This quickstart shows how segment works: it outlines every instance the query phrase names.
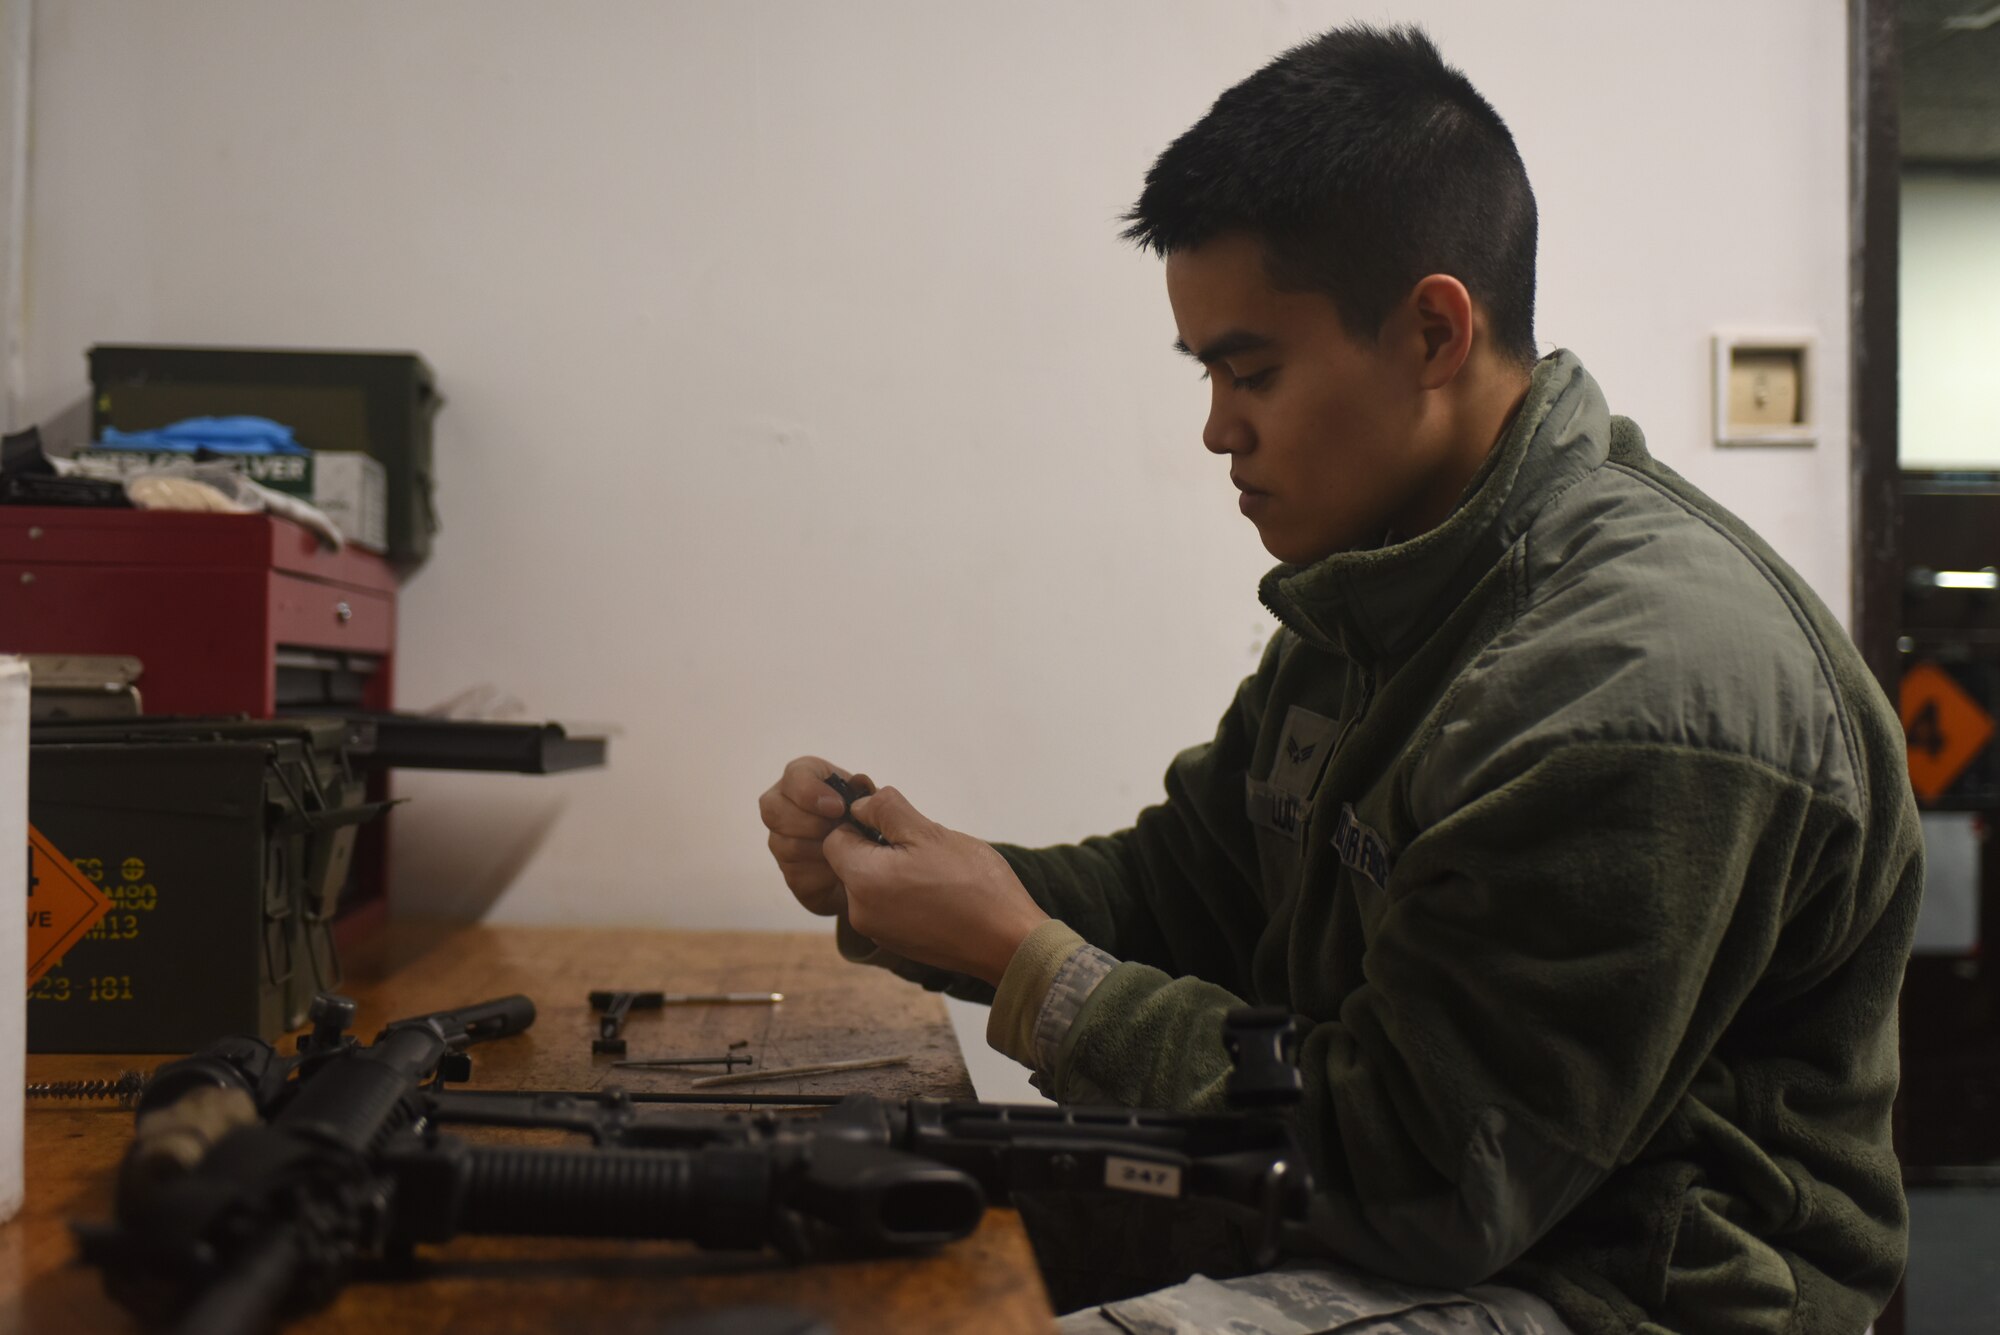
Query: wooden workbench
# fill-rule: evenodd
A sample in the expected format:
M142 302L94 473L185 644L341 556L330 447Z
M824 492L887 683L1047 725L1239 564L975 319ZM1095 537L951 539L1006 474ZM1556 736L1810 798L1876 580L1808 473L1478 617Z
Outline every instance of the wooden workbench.
M396 922L350 954L344 991L360 1003L356 1031L369 1038L387 1020L520 992L536 1000L540 1017L527 1035L473 1048L473 1088L591 1088L618 1082L635 1091L681 1089L701 1071L671 1074L615 1072L589 1049L598 1027L585 999L592 988L683 991L774 990L786 995L781 1007L707 1006L635 1014L626 1029L631 1056L715 1052L747 1039L760 1067L894 1053L913 1054L910 1066L753 1085L754 1091L972 1097L971 1083L940 999L880 971L845 963L826 935L475 927ZM820 1314L842 1335L882 1332L1023 1332L1049 1329L1053 1321L1025 1235L1013 1211L994 1209L974 1236L928 1257L791 1266L772 1254L708 1254L680 1244L476 1238L425 1251L413 1281L355 1283L329 1308L286 1327L310 1335L575 1330L667 1334L675 1317L738 1304L781 1304ZM136 1324L104 1296L97 1273L74 1264L68 1221L108 1219L114 1168L131 1134L132 1114L114 1108L32 1104L26 1114L27 1194L23 1215L0 1230L0 1332L134 1331ZM93 1077L157 1065L163 1058L43 1055L28 1057L29 1081Z

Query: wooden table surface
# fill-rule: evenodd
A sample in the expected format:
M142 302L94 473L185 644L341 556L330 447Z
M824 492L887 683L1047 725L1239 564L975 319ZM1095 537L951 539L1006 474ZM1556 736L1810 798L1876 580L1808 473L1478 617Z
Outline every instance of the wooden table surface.
M473 1048L472 1088L595 1088L616 1082L634 1091L682 1089L703 1071L669 1074L617 1071L589 1049L598 1028L585 996L592 989L783 992L782 1006L690 1006L634 1015L625 1027L631 1057L717 1052L746 1039L759 1068L876 1055L911 1053L908 1067L797 1078L748 1087L758 1093L810 1092L970 1098L971 1083L940 999L884 973L840 960L828 935L444 926L397 921L349 954L344 992L359 1003L356 1032L371 1038L384 1021L520 992L535 1000L540 1015L528 1034ZM819 1314L839 1333L1044 1331L1053 1321L1024 1232L1012 1210L992 1209L976 1235L922 1258L790 1265L774 1254L713 1253L674 1243L468 1238L422 1252L418 1276L409 1281L352 1283L332 1306L286 1327L309 1335L572 1330L670 1334L675 1318L740 1304L781 1304ZM75 1264L68 1221L109 1219L114 1168L131 1135L132 1115L115 1108L34 1104L26 1111L26 1202L21 1216L0 1229L0 1332L131 1331L137 1325L103 1295L98 1273ZM30 1055L30 1082L109 1075L158 1065L160 1056Z

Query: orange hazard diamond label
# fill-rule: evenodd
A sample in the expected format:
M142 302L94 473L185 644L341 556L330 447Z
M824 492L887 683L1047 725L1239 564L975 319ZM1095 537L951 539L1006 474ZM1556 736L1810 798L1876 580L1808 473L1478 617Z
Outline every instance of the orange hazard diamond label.
M1994 719L1948 674L1933 663L1918 663L1903 674L1900 690L1900 716L1905 730L1912 785L1919 799L1932 802L1950 788L1971 761L1979 755L1994 733Z
M40 832L29 826L28 909L28 944L27 983L31 988L58 959L111 909L111 900L51 844Z

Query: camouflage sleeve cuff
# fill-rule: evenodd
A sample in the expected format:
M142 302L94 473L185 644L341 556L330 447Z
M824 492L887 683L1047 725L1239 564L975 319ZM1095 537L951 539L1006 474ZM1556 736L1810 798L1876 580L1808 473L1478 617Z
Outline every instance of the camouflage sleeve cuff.
M1119 962L1102 950L1086 944L1076 932L1053 918L1037 927L1020 945L1001 980L988 1023L989 1044L1045 1076L1052 1072L1063 1040L1090 992Z

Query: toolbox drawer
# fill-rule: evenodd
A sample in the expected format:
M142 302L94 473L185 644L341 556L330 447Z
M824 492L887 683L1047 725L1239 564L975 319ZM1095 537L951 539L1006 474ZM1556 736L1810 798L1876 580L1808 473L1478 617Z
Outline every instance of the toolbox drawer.
M271 638L276 645L386 654L393 647L395 610L393 599L364 590L274 572L269 580L268 611Z

